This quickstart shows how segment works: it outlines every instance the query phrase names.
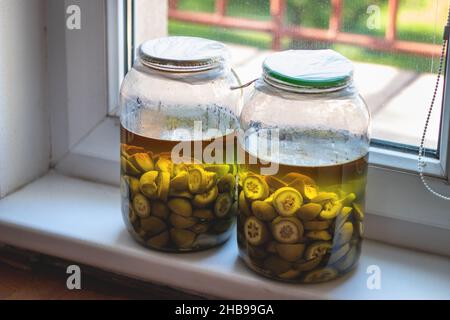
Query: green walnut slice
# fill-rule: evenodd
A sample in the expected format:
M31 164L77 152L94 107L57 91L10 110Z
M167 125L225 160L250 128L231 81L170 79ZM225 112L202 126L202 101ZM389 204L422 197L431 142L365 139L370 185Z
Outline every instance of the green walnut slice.
M336 232L335 237L335 247L339 247L344 244L348 242L349 242L352 237L353 233L353 224L350 222L345 222L340 229Z
M218 180L217 185L219 192L223 193L226 192L233 192L233 190L235 190L236 183L235 178L233 174L228 173L226 174Z
M258 220L258 219L254 217L250 217L245 221L244 228L244 232L247 242L252 245L256 246L260 245L264 243L268 240L269 236L267 228L264 223Z
M319 192L317 196L310 200L314 203L319 203L323 204L326 202L334 202L338 200L338 197L336 193L332 192Z
M178 248L182 249L186 249L191 248L195 240L196 236L197 235L193 232L188 230L172 228L171 230L170 228L170 237L173 242Z
M311 230L316 231L321 230L325 230L329 228L331 224L331 220L326 220L322 221L310 221L304 222L304 226L305 230Z
M334 219L340 212L342 208L342 204L337 202L331 206L327 207L324 208L320 213L320 218L323 219L327 220Z
M259 219L265 221L271 221L275 218L277 217L277 213L271 204L265 201L255 200L257 201L252 202L251 207L251 209L254 215Z
M289 184L293 184L297 182L296 181L300 182L304 184L312 185L316 185L315 181L311 178L305 175L299 173L291 172L290 172L283 177L282 180L289 185Z
M214 215L213 212L209 209L195 209L193 212L193 217L194 217L202 221L210 221L214 219Z
M141 228L144 232L150 236L153 236L158 234L166 230L166 224L160 219L156 217L151 216L140 220L142 221L141 222Z
M121 153L127 157L128 157L136 153L140 153L145 152L145 149L142 147L130 145L124 144L122 144Z
M171 188L168 195L170 197L174 197L183 198L191 200L194 198L194 195L192 194L188 191L178 191L174 190Z
M256 246L248 245L247 248L247 255L253 260L260 260L266 258L268 254L267 253L263 248Z
M229 172L230 168L228 164L205 164L203 168L207 171L216 173L217 178L219 179L224 176Z
M188 217L192 216L192 212L193 212L191 203L187 200L183 198L171 198L167 203L167 204L171 211L172 211L176 214L181 216Z
M217 217L220 218L226 217L230 211L231 208L233 203L233 200L231 195L227 193L222 193L218 195L214 205L214 212Z
M212 231L216 234L221 234L226 232L230 230L230 228L234 222L235 220L231 218L226 218L228 219L219 219L215 220L211 227Z
M347 253L350 249L350 247L349 243L347 243L335 251L333 251L328 262L329 264L333 264L338 261L347 254Z
M158 171L162 172L166 172L170 174L170 176L173 176L174 170L174 165L172 161L169 158L163 157L160 156L158 160L155 165L155 169Z
M152 159L148 153L142 152L144 153L136 153L130 156L128 159L130 162L136 168L141 172L145 172L153 170L154 168L153 160Z
M218 195L218 188L219 187L215 186L208 191L204 193L200 194L196 194L193 199L192 202L193 205L199 208L204 208L208 206L215 201Z
M287 183L273 176L272 176L269 175L264 177L266 182L271 190L275 191L276 190L280 188L288 186L287 185Z
M314 259L318 257L322 257L331 251L332 245L333 244L329 241L317 241L309 245L305 252L305 258L306 260L310 260Z
M246 199L253 200L263 200L268 197L269 193L269 188L265 180L261 177L257 175L248 175L244 178L243 183L243 189Z
M188 183L188 187L190 192L193 193L201 193L205 191L206 191L206 187L208 183L207 178L208 180L207 174L204 170L204 169L199 166L195 166L197 167L194 167L189 170Z
M162 202L157 200L153 200L151 204L151 211L152 215L162 219L165 220L168 218L170 211L168 207Z
M245 197L244 191L240 191L238 202L239 212L245 214L243 215L250 216L251 214L249 207Z
M291 268L291 263L280 258L276 256L271 256L264 260L264 261L263 265L264 269L271 271L273 274L278 275L286 272L290 270Z
M353 214L356 220L363 221L364 219L364 211L361 205L356 203L353 203L353 210L354 208Z
M300 208L303 203L303 199L300 193L296 189L289 187L284 187L279 189L274 193L273 198L273 205L275 209L281 216L288 217L293 216Z
M195 225L197 222L194 218L190 217L186 217L176 214L171 214L169 218L170 222L172 226L178 229L186 229L191 227Z
M129 207L128 210L128 216L129 222L133 225L138 221L138 217L135 212L133 208L134 207Z
M267 244L266 249L266 251L270 253L277 254L277 248L276 248L278 243L275 241L271 241Z
M335 229L338 230L342 227L342 226L348 219L353 209L352 207L343 207L341 210L341 211L337 217L336 216Z
M136 213L139 217L144 218L149 216L151 212L151 206L149 200L143 195L139 193L133 197L133 207Z
M157 192L158 198L162 200L162 201L166 201L169 193L170 187L170 174L167 172L163 171L159 173L157 180L158 189Z
M356 246L352 246L346 255L340 260L335 264L335 266L339 271L344 272L351 268L356 262L357 258L357 250Z
M305 276L303 280L306 283L315 283L329 281L337 277L338 273L335 269L330 267L326 267L326 268L319 269L317 270L311 271L307 274Z
M165 231L161 233L155 236L154 236L147 240L146 244L151 247L156 248L163 248L167 246L169 242L169 232L167 231Z
M299 260L298 262L294 263L294 269L300 271L309 271L314 269L320 264L322 260L322 256L318 256L310 260Z
M303 226L301 222L297 218L291 217L286 218L284 217L278 217L272 221L272 233L274 237L278 242L285 243L296 243L300 241L303 236Z
M292 269L280 274L278 274L278 278L286 280L291 280L299 277L301 273L301 271Z
M171 179L170 184L172 189L178 191L187 191L188 189L188 177L189 175L187 171L181 171L173 178Z
M121 160L121 167L122 171L129 175L136 176L140 175L140 171L128 160L124 157L122 155Z
M299 260L303 255L304 250L306 245L302 244L284 244L278 243L280 244L276 244L276 250L279 256L283 259L287 261L292 262Z
M158 185L157 185L159 173L158 171L151 171L144 173L141 177L139 181L140 187L141 192L145 195L150 198L156 198L158 195Z
M303 221L309 221L314 219L319 215L322 210L322 205L317 203L308 203L304 205L297 211L297 217L301 219Z
M349 193L343 198L337 201L337 202L342 204L342 206L350 206L356 198L356 197L355 193Z
M206 233L208 230L210 226L210 224L205 222L202 222L198 223L189 228L189 230L193 231L194 233L199 234Z
M314 231L309 231L306 233L306 237L313 240L323 240L327 241L332 239L332 238L331 234L327 231L323 230L312 230Z

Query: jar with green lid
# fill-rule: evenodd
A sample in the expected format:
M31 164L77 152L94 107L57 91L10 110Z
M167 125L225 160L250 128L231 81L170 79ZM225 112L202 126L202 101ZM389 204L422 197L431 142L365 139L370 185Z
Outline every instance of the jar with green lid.
M305 283L315 283L334 279L350 271L356 264L360 254L363 231L365 190L367 173L370 130L370 116L367 106L352 83L353 67L349 60L332 50L291 50L272 54L264 61L262 77L255 82L254 88L241 113L240 124L245 134L239 137L239 148L245 156L245 163L239 166L239 194L238 243L240 256L250 268L262 275L282 281Z
M229 52L222 43L194 37L164 37L146 42L139 47L137 60L123 82L120 93L121 153L121 186L123 218L130 233L138 242L152 249L174 252L195 251L209 248L224 243L230 236L237 215L236 190L236 168L233 148L226 148L234 145L236 129L238 125L237 112L241 98L241 91L231 89L239 84L229 65Z

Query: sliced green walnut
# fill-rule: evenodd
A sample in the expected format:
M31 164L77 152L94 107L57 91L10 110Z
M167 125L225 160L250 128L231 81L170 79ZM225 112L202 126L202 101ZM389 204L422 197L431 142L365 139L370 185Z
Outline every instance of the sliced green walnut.
M233 201L232 196L228 193L222 193L217 196L214 206L214 212L217 218L223 218L227 216L230 211L231 207L232 209Z
M182 171L180 172L172 178L170 184L172 189L178 191L187 191L188 189L188 177L189 175L187 171Z
M314 259L318 257L322 257L332 250L332 243L329 241L317 241L309 245L305 252L305 258L306 260L310 260Z
M130 145L124 144L122 144L122 148L121 153L127 157L137 153L141 153L145 152L145 149L142 147Z
M158 195L158 184L157 186L159 172L155 171L150 171L145 173L141 176L139 181L140 187L141 192L148 197L152 199L157 197Z
M141 222L141 228L144 232L150 236L153 236L158 234L164 231L167 227L165 223L160 219L156 217L151 216L140 220L142 221Z
M171 175L169 176L173 176L174 170L174 165L172 161L168 158L164 157L160 157L156 163L155 166L155 170L162 172L167 172Z
M300 208L303 203L303 199L300 193L296 189L289 187L284 187L279 189L274 193L273 198L273 205L275 209L281 216L288 217L293 216Z
M354 203L353 204L353 210L354 208L353 214L356 220L363 221L364 219L364 212L363 208L360 204Z
M244 191L242 190L239 195L238 203L239 211L239 212L245 214L243 215L248 216L252 215L245 197Z
M285 280L290 280L298 278L300 276L301 272L300 270L296 270L292 269L285 272L278 274L278 278Z
M133 207L137 215L141 218L145 218L149 216L151 212L151 208L150 201L143 195L139 193L133 197Z
M348 242L349 242L352 237L353 233L353 224L350 222L345 222L340 229L336 232L335 237L335 244L334 242L335 247L339 247L344 244Z
M316 231L321 230L325 230L329 228L331 224L331 220L326 220L322 221L310 221L304 222L304 226L305 230L311 230Z
M141 153L136 153L130 156L128 159L133 166L143 173L149 171L153 170L154 168L153 160L152 159L148 153L143 152Z
M294 269L298 270L299 271L309 271L314 269L321 263L322 259L323 256L318 256L310 260L299 260L299 261L294 263Z
M166 201L168 197L170 188L170 173L163 171L161 172L160 172L157 179L157 183L158 187L157 192L158 198L163 201Z
M331 240L332 238L331 234L328 231L324 230L312 230L314 231L309 231L306 233L306 237L313 240L323 240L328 241L326 240Z
M356 198L356 197L355 193L349 193L343 198L337 201L337 202L342 204L342 206L350 206Z
M251 203L251 209L254 215L259 219L265 221L269 221L269 222L276 218L278 215L274 208L273 207L270 203L263 201L257 200Z
M266 258L268 254L263 248L256 246L248 245L247 248L247 255L253 260L260 260Z
M303 279L304 283L315 283L329 281L336 278L338 274L338 273L335 269L330 267L320 269L312 271L311 270L308 274L307 273Z
M300 182L304 184L312 185L316 185L315 181L311 178L305 175L299 173L291 172L290 172L283 177L282 180L289 185L289 184L293 184L297 182Z
M178 248L183 249L187 249L191 248L194 242L197 234L189 230L172 228L171 230L170 228L170 237L173 242Z
M171 197L186 198L184 199L192 200L194 197L195 196L188 191L177 191L170 188L168 196Z
M197 223L189 228L189 230L193 231L194 233L199 234L206 233L210 227L210 224L205 222L199 222L201 223Z
M277 254L277 244L279 244L275 241L270 241L267 245L266 247L266 251L270 253Z
M309 221L314 219L319 215L322 210L322 205L317 203L308 203L304 205L297 211L297 217L301 219L303 221Z
M131 197L132 197L140 191L140 184L138 179L134 177L128 176L123 176L121 179L121 186L120 184L121 189L122 197L127 198L128 198L131 193Z
M303 255L304 250L306 245L302 244L284 244L278 243L280 244L276 244L276 251L281 258L287 261L292 262L299 260Z
M230 168L228 164L205 164L203 168L207 171L216 173L217 178L219 179L224 176L229 172Z
M350 247L349 243L346 243L346 244L334 251L332 253L328 262L329 264L333 264L338 261L347 254L350 249Z
M267 228L263 222L254 217L250 217L245 221L244 228L244 232L247 242L252 245L256 246L261 245L266 242L269 238L269 234Z
M156 200L155 200L151 202L151 214L154 216L162 219L165 220L168 218L170 211L168 207L163 202Z
M138 221L138 217L135 212L133 208L134 207L129 207L128 210L128 218L129 222L133 225Z
M278 242L285 243L296 243L300 241L303 236L303 231L304 231L302 223L297 218L291 217L286 218L284 217L278 217L272 221L272 232L273 236Z
M169 242L169 232L167 231L163 231L163 232L159 234L148 239L146 243L148 246L159 249L163 248L167 246Z
M218 180L217 185L219 192L223 193L226 192L233 192L234 189L235 191L236 183L235 178L233 174L228 173L226 174Z
M208 183L208 176L204 169L199 166L195 166L197 167L194 167L189 170L188 183L188 188L191 193L202 193L206 191L206 187Z
M268 197L269 193L269 188L265 180L261 176L255 175L247 175L243 181L243 189L246 199L253 200L263 200Z
M211 229L215 234L221 234L229 231L234 222L234 219L230 218L226 218L228 219L218 219L212 224Z
M189 228L193 226L197 223L196 219L195 219L191 217L186 217L176 214L171 214L169 218L170 222L172 226L178 229L185 229Z
M188 168L188 164L184 163L174 163L174 167L173 171L174 173L174 177L183 172L188 172L189 166Z
M209 209L195 209L193 212L193 216L201 221L210 221L214 219L214 215L212 211Z
M319 192L317 196L310 200L312 201L310 202L323 204L326 202L334 202L338 200L338 197L336 193L332 192Z
M342 227L342 226L348 219L353 210L353 208L351 207L343 207L341 210L341 211L337 217L336 216L335 229L338 230Z
M192 212L193 212L191 203L186 199L182 198L171 198L167 203L167 204L171 211L172 211L176 214L181 216L188 217L192 216Z
M273 274L278 275L286 272L290 270L291 268L291 263L276 256L271 256L264 260L264 261L263 265L264 269L271 271Z
M352 246L346 255L340 260L335 264L335 266L339 271L344 272L351 268L356 262L358 257L357 253L357 249L356 246Z
M208 206L213 203L216 199L218 195L218 188L219 187L215 186L208 191L204 193L198 194L195 195L192 201L193 205L199 208L204 208Z
M264 177L266 182L271 190L275 191L276 190L280 188L288 186L287 185L287 183L273 176L268 175Z
M326 206L320 213L320 218L326 220L334 219L340 212L342 208L342 204L337 202L330 206Z
M137 176L140 175L140 171L133 165L132 165L130 161L125 158L126 157L121 156L121 167L122 171L129 175L133 176Z
M300 192L304 198L310 201L312 199L316 197L317 197L318 193L319 192L317 187L314 185L304 184Z

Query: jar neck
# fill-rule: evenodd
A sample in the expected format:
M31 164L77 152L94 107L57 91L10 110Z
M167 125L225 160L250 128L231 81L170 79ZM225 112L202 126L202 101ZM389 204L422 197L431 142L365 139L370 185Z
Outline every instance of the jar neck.
M277 79L271 76L267 73L263 71L262 79L266 84L277 89L290 92L299 93L315 93L313 94L322 93L327 93L341 90L346 88L352 84L352 79L350 79L346 82L341 85L337 86L325 87L303 86L291 84Z

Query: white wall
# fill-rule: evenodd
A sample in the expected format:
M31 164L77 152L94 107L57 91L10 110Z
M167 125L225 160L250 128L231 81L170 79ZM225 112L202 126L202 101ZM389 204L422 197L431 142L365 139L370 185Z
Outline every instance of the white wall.
M45 0L0 0L0 197L5 195L46 172L49 166L50 147L48 117L46 97L46 65Z

